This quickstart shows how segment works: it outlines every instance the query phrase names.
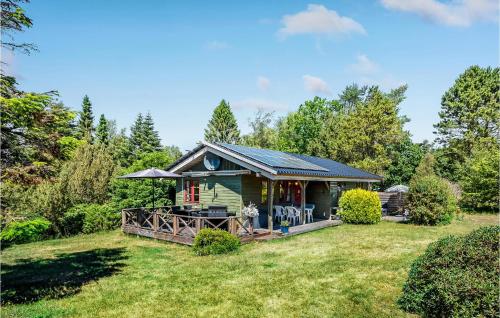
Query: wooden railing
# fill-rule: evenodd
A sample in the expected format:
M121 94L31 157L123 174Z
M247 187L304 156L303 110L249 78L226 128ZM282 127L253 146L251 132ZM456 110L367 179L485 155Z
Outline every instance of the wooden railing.
M134 208L122 210L122 227L125 232L164 239L179 241L174 238L181 238L188 239L188 243L196 236L201 229L205 228L220 229L225 230L239 237L249 236L253 237L254 231L251 222L244 222L240 217L232 216L223 217L209 216L193 216L179 215L172 213L171 207L161 207L153 209L149 208Z

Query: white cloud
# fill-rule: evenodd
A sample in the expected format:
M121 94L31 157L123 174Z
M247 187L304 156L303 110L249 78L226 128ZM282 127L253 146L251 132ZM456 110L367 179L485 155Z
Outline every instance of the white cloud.
M206 48L210 50L223 50L231 47L230 46L228 43L214 40L207 43L206 44Z
M282 19L283 27L278 31L278 35L284 38L290 35L303 34L324 34L329 35L353 33L358 33L365 34L366 32L362 25L349 17L341 16L334 10L328 10L324 5L309 4L307 10L291 15L285 15Z
M272 110L283 111L288 109L288 106L282 103L269 100L261 99L257 99L252 98L243 100L230 103L236 109L250 109L255 110L260 108L268 111Z
M356 62L348 66L347 70L357 77L356 81L363 85L376 85L385 90L389 90L400 86L406 84L401 81L396 79L393 75L389 73L369 58L364 54L358 54L356 57Z
M367 55L363 54L358 54L356 58L356 63L350 65L350 69L354 71L355 73L367 75L365 74L371 74L375 73L379 70L379 66L374 62L367 57Z
M331 91L325 81L318 77L313 76L309 75L304 75L303 77L304 85L305 89L310 92L315 93L320 93L328 95L331 95Z
M258 76L257 81L257 86L260 90L265 91L267 91L269 88L271 83L269 79L266 77L262 76Z
M379 86L382 90L387 91L397 88L405 84L405 82L398 80L391 75L389 74L385 74L374 78L372 77L361 77L358 82L362 85L370 85L368 86L374 85Z
M469 26L476 21L497 21L498 17L498 4L497 0L459 0L444 2L436 0L381 0L383 6L389 9L407 12L415 13L427 20L437 23L452 26L460 26L464 27Z

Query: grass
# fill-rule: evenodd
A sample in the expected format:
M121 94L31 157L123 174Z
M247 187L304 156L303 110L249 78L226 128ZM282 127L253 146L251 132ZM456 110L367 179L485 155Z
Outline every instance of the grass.
M194 256L189 247L132 236L115 231L15 246L2 252L2 300L7 303L2 306L2 317L326 317L410 317L395 306L411 262L432 242L442 236L450 234L464 234L482 225L498 223L498 215L466 215L463 219L442 227L425 227L385 222L375 225L343 225L280 240L247 244L237 254L201 257Z

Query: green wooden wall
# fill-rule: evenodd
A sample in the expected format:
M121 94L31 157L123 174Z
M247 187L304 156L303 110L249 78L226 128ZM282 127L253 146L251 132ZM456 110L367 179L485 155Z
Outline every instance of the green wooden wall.
M204 209L210 205L228 205L228 212L235 212L238 216L241 211L241 176L208 176L210 177L193 178L189 178L195 180L199 180L200 184L200 199L199 206ZM176 205L184 205L182 186L182 179L177 181L176 192ZM188 178L182 178L185 180Z

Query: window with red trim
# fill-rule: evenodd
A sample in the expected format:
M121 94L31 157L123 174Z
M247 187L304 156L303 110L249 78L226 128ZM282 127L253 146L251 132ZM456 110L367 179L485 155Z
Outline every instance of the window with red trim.
M184 187L184 202L189 203L198 203L199 201L199 181L195 180L185 180Z

